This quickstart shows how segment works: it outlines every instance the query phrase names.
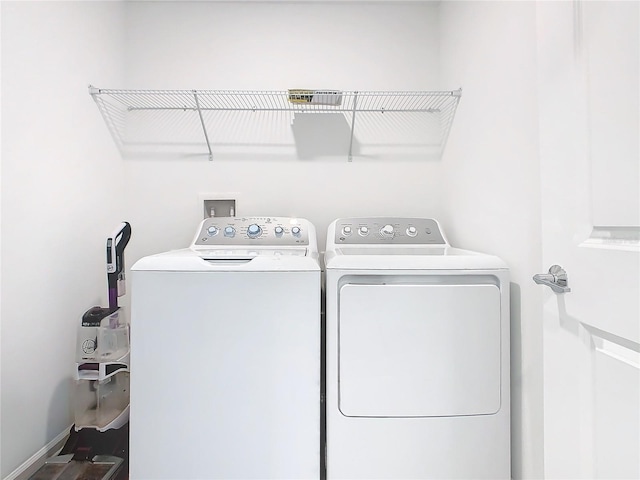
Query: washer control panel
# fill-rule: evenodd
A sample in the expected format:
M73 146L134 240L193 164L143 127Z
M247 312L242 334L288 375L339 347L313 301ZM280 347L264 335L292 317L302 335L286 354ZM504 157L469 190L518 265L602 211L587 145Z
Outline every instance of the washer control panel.
M355 218L341 219L336 222L335 233L335 244L426 244L447 245L436 221L432 219L384 217L376 217L374 218Z
M309 237L306 220L290 218L264 217L213 217L204 220L201 224L193 243L194 246L222 246L251 245L278 246L297 246L309 244Z

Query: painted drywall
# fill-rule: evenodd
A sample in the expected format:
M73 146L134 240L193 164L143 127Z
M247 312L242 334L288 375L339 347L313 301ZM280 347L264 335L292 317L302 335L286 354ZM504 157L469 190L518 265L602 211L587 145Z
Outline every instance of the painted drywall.
M69 396L78 315L92 304L104 303L103 241L111 226L124 218L132 223L134 235L126 256L129 267L140 256L187 245L201 216L200 192L236 192L241 214L306 216L316 224L322 246L327 224L336 217L354 215L434 216L442 221L452 243L498 254L510 263L514 280L514 478L540 478L541 422L536 294L528 279L539 258L537 235L539 192L535 139L535 66L534 9L531 3L493 2L313 2L222 2L30 3L2 3L3 130L2 225L2 438L2 474L2 478L70 423ZM346 162L345 155L306 160L221 157L210 163L206 159L130 158L122 161L85 90L88 81L105 88L285 89L293 87L406 90L464 88L463 97L443 161L397 161L391 156ZM24 378L24 368L38 372L46 365L49 376Z
M123 21L122 3L115 2L2 2L1 44L2 48L2 185L1 426L2 445L0 477L5 478L72 424L71 396L75 363L75 342L81 314L91 306L106 303L106 276L104 252L106 238L122 218L124 185L122 160L109 137L102 134L103 124L86 86L95 79L116 83L122 81Z
M440 16L441 67L442 83L463 84L463 100L460 105L443 164L443 196L445 208L443 217L449 228L450 241L461 246L498 255L509 264L512 283L511 335L512 339L512 478L543 478L543 441L541 291L530 279L541 266L540 204L536 80L536 7L534 2L442 2Z
M439 88L437 8L436 3L368 2L267 2L193 2L143 2L127 4L126 84L130 88L280 90L291 88L336 88L344 90L426 90ZM346 150L321 158L299 158L288 153L281 156L267 145L256 155L215 155L212 163L202 156L198 159L132 158L125 161L128 217L139 233L132 241L131 258L188 245L203 212L198 202L199 193L237 192L239 215L305 216L315 224L322 247L328 224L337 217L352 215L381 215L438 216L441 210L439 173L440 161L398 160L387 154L374 159L358 157L348 164ZM270 128L275 128L267 118L254 140L267 143Z

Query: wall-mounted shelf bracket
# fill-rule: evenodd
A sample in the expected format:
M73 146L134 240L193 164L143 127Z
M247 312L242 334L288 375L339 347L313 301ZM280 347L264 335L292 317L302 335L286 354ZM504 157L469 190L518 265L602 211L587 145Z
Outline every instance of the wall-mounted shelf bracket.
M357 98L358 92L356 91L354 92L353 101L352 117L351 126L351 130L349 148L348 157L348 161L351 162L352 158L353 140L354 136L355 120L357 108Z
M209 154L209 160L211 161L213 160L213 156L210 143L209 138L204 120L202 114L198 98L198 94L196 90L193 90L193 94L200 121L203 131L207 147Z

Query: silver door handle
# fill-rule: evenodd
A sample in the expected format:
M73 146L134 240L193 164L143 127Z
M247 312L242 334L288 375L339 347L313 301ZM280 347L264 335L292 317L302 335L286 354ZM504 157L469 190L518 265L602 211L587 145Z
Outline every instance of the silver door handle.
M566 272L560 265L552 265L547 274L537 274L532 277L535 283L549 286L555 293L566 293L572 291L568 286L568 277Z

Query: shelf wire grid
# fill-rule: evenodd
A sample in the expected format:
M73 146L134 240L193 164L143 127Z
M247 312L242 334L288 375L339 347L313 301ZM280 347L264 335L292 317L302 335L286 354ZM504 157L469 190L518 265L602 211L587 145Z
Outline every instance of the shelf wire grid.
M89 87L90 93L94 99L114 139L123 153L126 146L131 143L132 129L128 124L128 120L135 119L136 124L144 112L157 120L164 111L178 129L179 120L174 115L180 112L195 112L199 117L202 130L199 135L206 145L211 159L212 153L205 117L216 112L289 112L293 115L299 113L343 113L350 122L353 136L354 125L361 119L366 125L366 114L392 114L385 117L392 122L399 117L393 114L416 113L428 114L429 120L425 136L429 138L429 143L439 145L441 154L447 139L461 94L461 90L447 91L329 91L315 92L315 100L308 95L301 100L294 97L290 91L232 90L141 90L101 89ZM193 123L194 118L189 118L187 123Z

